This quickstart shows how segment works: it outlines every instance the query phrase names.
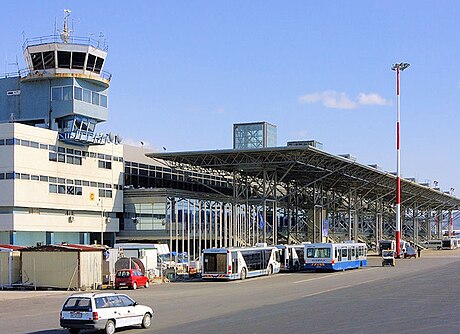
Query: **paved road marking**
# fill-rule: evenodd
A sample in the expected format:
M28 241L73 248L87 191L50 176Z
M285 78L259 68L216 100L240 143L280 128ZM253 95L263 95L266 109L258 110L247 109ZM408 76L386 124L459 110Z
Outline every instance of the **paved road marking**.
M310 294L304 295L301 297L304 298L309 297L317 295L334 291L347 288L354 287L358 285L362 285L363 284L372 282L377 281L383 279L381 278L378 278L370 280L361 282L360 282L356 284L351 284L343 286L337 287L331 289L315 292Z
M342 272L338 272L332 273L328 275L319 277L311 278L293 282L293 284L297 284L300 283L305 282L322 279L331 277L341 275L359 272L360 271L356 271L350 270L351 271ZM370 268L364 269L367 271L372 270L379 269L379 267L372 267L374 268Z

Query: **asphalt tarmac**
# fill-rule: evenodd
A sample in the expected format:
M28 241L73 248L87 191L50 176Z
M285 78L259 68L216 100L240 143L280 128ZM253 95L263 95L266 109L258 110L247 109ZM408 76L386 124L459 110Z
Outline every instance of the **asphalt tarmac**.
M207 282L195 281L153 285L147 289L129 290L124 291L140 303L150 305L155 311L152 327L148 329L132 328L116 331L122 333L155 333L159 334L184 333L444 333L460 333L460 250L423 251L420 259L398 259L395 267L381 267L381 258L369 256L368 268L334 273L315 273L311 272L289 273L231 282ZM0 291L0 333L68 333L58 325L60 307L70 292L58 291L18 292L10 291Z

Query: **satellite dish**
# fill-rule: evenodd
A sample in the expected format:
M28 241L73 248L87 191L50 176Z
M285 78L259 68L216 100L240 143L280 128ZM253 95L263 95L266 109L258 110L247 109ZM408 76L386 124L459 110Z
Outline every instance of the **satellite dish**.
M114 142L115 138L114 134L111 132L108 134L109 141L112 143Z

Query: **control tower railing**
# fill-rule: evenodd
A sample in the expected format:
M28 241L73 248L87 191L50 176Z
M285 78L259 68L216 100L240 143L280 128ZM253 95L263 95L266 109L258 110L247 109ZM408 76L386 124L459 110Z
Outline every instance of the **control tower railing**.
M84 45L88 45L99 49L104 51L108 51L108 46L105 41L100 38L95 38L91 36L87 37L69 36L69 40L68 43L63 41L60 35L48 35L44 36L26 39L23 44L23 50L30 46L34 46L39 45L52 43L69 44Z

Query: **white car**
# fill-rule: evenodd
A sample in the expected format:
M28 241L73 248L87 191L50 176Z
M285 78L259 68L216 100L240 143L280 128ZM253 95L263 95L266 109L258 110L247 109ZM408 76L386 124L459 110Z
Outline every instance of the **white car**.
M112 293L102 293L84 293L74 294L68 297L64 304L60 313L60 327L67 328L71 334L77 334L80 330L85 329L104 330L106 334L111 334L115 333L116 328L139 325L143 328L148 328L151 324L151 320L154 312L150 307L138 304L128 296L124 294Z

